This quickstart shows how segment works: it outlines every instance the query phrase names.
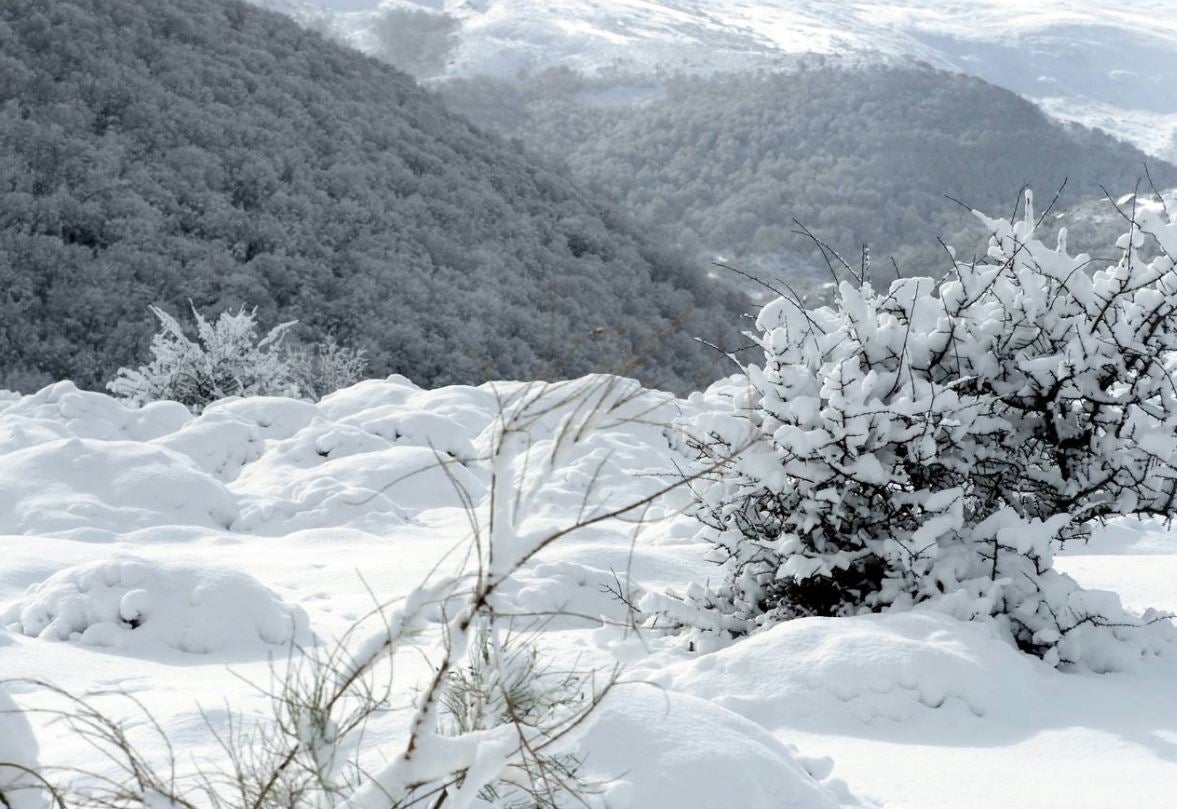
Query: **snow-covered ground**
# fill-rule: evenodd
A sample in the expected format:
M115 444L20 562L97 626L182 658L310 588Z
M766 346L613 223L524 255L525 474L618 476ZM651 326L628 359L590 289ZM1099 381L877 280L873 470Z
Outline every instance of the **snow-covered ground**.
M0 668L4 678L39 678L73 690L118 689L135 696L155 714L186 760L217 754L209 726L224 725L226 704L249 715L266 711L267 700L245 681L267 682L271 659L283 660L290 642L329 644L371 609L374 601L406 593L451 560L469 532L453 483L480 501L490 484L484 457L500 402L526 389L519 383L423 390L396 377L362 383L314 404L270 397L221 402L194 418L178 405L159 403L137 410L62 382L33 395L0 399L0 527L5 551L0 581ZM1061 673L1017 651L989 628L928 613L798 620L709 653L690 652L674 637L629 638L573 616L552 621L540 635L553 660L625 659L629 684L614 694L580 745L589 774L609 782L605 796L613 809L777 809L879 804L894 809L1163 809L1174 806L1177 769L1177 660L1157 660L1120 675ZM657 499L640 528L615 520L577 531L549 548L516 577L506 600L521 612L562 611L622 619L626 608L605 589L619 581L650 591L678 590L714 575L680 490ZM702 393L685 402L612 381L608 401L570 451L539 473L542 487L529 519L556 527L575 520L590 489L597 505L623 502L657 490L679 463L669 425L709 402ZM1063 559L1061 565L1088 586L1118 590L1131 606L1177 609L1177 537L1163 525L1121 523ZM42 764L88 762L83 742L34 713ZM404 733L402 712L375 721L364 748L375 762ZM535 421L531 437L538 458L579 400L574 396ZM405 653L395 703L407 705L414 680L426 673L421 657ZM23 709L49 704L43 688L12 684L10 694ZM106 709L132 716L132 705L104 696ZM598 378L564 385L563 392L602 386Z

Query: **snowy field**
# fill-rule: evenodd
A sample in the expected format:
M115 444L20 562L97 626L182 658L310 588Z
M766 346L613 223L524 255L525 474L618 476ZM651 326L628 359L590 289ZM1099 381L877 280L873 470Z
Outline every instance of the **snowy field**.
M224 400L194 417L178 404L158 403L136 410L63 381L30 396L0 399L0 525L5 551L0 579L0 671L6 679L42 679L75 691L119 690L139 699L162 724L185 763L218 754L212 730L224 730L227 704L247 715L264 713L269 702L249 682L265 684L292 644L328 646L380 601L395 599L456 562L470 532L454 483L479 503L491 484L484 458L501 402L525 390L520 383L423 390L395 376L341 390L317 404L274 398ZM1177 660L1160 659L1119 674L1061 673L1018 651L987 627L924 613L794 621L718 650L691 653L678 638L600 628L591 617L625 620L625 606L607 590L621 584L631 592L681 591L716 574L680 489L654 500L641 526L613 519L575 532L549 547L517 576L503 599L520 613L567 612L539 633L551 660L626 662L625 678L579 744L586 770L607 784L602 799L611 809L768 809L879 805L899 809L1162 809L1177 805ZM567 526L586 508L603 508L657 491L690 458L678 452L671 424L710 402L705 393L683 402L616 381L592 425L556 463L531 472L542 488L526 516L534 525ZM1085 586L1118 591L1130 607L1177 609L1177 537L1160 524L1116 524L1059 563ZM93 754L43 714L32 713L42 764L77 764ZM376 765L404 734L403 710L374 720L363 753ZM407 705L426 670L420 654L401 654L397 704ZM531 437L537 452L553 441L576 398L535 420ZM45 689L13 683L7 689L22 709L49 705ZM100 698L107 710L132 716L133 706L115 696ZM601 386L601 377L564 386Z

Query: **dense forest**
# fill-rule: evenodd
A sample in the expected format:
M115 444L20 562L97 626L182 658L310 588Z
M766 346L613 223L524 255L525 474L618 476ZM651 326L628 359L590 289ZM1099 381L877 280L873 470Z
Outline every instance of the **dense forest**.
M689 339L729 331L741 302L711 285L676 254L655 245L559 171L539 165L519 147L470 125L394 68L339 46L277 14L232 0L9 0L0 10L0 387L28 388L62 377L96 387L141 356L155 325L151 303L183 316L191 303L208 314L251 304L264 325L297 317L302 340L315 341L328 335L367 352L373 373L402 372L422 384L573 375L592 370L628 370L649 383L678 389L712 378L716 354ZM645 356L645 364L626 369L626 357Z
M746 267L795 274L803 270L826 273L811 240L797 232L796 220L857 264L862 245L869 244L878 266L894 256L905 275L938 272L947 265L938 237L965 251L982 246L979 224L961 204L988 211L1012 210L1024 185L1036 190L1044 205L1067 180L1059 207L1101 196L1103 186L1116 195L1132 191L1148 160L1142 152L1101 132L1056 122L1027 100L977 79L920 66L850 65L815 57L791 72L702 76L608 76L589 79L570 70L555 70L513 82L482 78L448 82L441 90L448 103L484 126L519 139L554 162L564 163L580 181L616 201L668 241L685 246L704 259L720 254ZM1159 160L1149 160L1152 177L1162 187L1177 186L1177 169Z

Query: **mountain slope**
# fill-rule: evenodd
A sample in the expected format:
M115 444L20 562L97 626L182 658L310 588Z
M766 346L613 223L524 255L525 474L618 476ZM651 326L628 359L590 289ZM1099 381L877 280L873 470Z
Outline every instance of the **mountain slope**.
M1019 96L974 78L928 68L829 66L815 58L794 72L652 79L588 79L566 72L547 72L530 81L506 83L485 79L448 82L441 92L454 107L567 163L578 180L619 201L668 240L690 247L706 258L720 254L745 267L796 274L800 266L828 275L810 240L795 234L794 218L839 250L854 256L867 243L889 275L894 255L904 272L935 273L943 269L945 256L936 239L940 236L964 252L982 247L979 222L945 194L982 210L1009 210L1023 185L1038 191L1044 205L1066 180L1062 206L1102 195L1104 186L1117 195L1132 191L1146 159L1143 153L1102 133L1060 124ZM1162 188L1177 185L1177 168L1153 159L1149 171Z
M370 350L374 373L402 372L424 382L470 382L492 377L556 376L616 368L635 352L659 356L638 371L649 383L681 388L708 373L702 352L686 338L731 324L731 312L700 279L652 247L560 173L533 165L528 156L454 115L402 73L301 29L287 18L230 0L13 0L0 6L0 162L0 388L68 376L95 386L138 355L153 327L146 305L157 301L179 310L190 300L203 310L257 304L262 322L299 317L308 340L329 333ZM658 343L664 334L684 335L677 344Z
M563 66L590 73L616 69L647 74L664 68L708 73L779 65L802 53L848 56L857 59L913 59L976 76L1039 101L1061 118L1102 126L1160 157L1177 148L1177 94L1170 89L1177 84L1177 3L1173 0L1105 0L1095 3L1062 0L862 0L852 3L834 0L450 0L385 0L382 6L416 7L449 14L462 25L446 76L514 76L519 70L534 71ZM360 47L374 49L371 28L376 0L322 0L319 17L327 16ZM269 0L307 17L311 3Z

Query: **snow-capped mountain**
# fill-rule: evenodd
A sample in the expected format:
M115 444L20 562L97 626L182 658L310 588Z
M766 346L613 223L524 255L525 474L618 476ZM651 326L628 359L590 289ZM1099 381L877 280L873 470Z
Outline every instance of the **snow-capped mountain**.
M1104 128L1159 156L1177 157L1177 0L1108 0L1096 3L1071 0L773 0L386 0L384 4L448 14L460 20L461 28L447 76L493 75L506 77L562 65L591 73L616 68L631 72L648 72L659 68L710 71L758 67L808 53L848 56L912 58L975 75L1039 101L1052 115ZM365 45L365 24L381 5L377 0L323 0L323 7L360 47Z

